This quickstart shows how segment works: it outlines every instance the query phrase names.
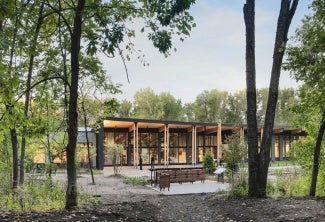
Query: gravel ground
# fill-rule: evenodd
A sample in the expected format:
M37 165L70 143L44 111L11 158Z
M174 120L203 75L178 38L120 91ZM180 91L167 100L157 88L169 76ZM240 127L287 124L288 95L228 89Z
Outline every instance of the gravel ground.
M113 177L107 173L95 176L96 185L91 185L91 177L88 175L82 175L78 178L78 182L84 189L92 195L100 196L103 200L103 204L87 206L80 206L69 211L63 210L59 211L37 212L0 212L0 221L165 221L251 221L325 221L325 201L306 198L278 198L256 199L231 199L211 193L172 195L162 195L158 192L146 186L135 186L124 184L121 178ZM58 174L55 178L62 182L66 176Z

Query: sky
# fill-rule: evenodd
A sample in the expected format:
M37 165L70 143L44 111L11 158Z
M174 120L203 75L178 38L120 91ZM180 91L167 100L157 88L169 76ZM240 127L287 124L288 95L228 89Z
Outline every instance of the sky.
M121 57L111 58L102 57L104 68L111 77L113 82L122 84L122 94L115 96L120 100L133 101L135 92L149 87L157 94L169 91L176 99L180 99L183 103L194 102L197 96L204 91L215 89L232 93L246 88L245 69L245 27L242 8L246 1L242 0L196 0L196 4L191 7L190 13L195 19L196 27L191 31L190 36L182 43L177 36L173 39L173 43L177 50L172 52L167 58L155 49L145 35L138 34L134 42L136 48L140 50L149 66L145 66L134 56L126 64L130 83L128 80ZM256 41L255 45L256 59L256 85L258 89L269 86L276 26L281 0L257 0L255 8L255 35ZM289 31L289 36L293 35L295 30L301 25L301 19L309 12L308 7L310 0L300 0ZM289 73L283 71L280 80L280 88L297 87L297 83L289 77ZM140 24L132 24L136 27L140 27Z

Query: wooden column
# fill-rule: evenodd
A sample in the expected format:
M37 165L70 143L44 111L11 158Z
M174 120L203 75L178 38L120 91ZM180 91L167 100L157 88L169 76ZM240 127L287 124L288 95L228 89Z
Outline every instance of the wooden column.
M222 159L222 151L221 147L222 143L222 131L221 120L219 120L217 134L217 160L219 164L220 162L221 157Z
M136 122L134 123L133 140L133 154L134 164L135 168L137 168L139 160L139 156L138 143L138 123Z
M195 165L196 165L198 160L197 156L198 152L197 147L197 129L195 126L195 138L194 136L195 140L195 147L194 145L195 149Z
M275 161L275 140L273 135L272 134L271 143L271 160L274 161Z
M283 135L279 135L279 160L282 161L283 159L283 152L284 146Z
M169 145L170 137L168 124L166 124L166 137L167 135L166 142L167 140L166 147L166 162L165 160L166 163L167 168L169 164Z
M195 163L195 128L197 127L193 126L192 127L192 144L191 148L192 154L192 165L196 164Z
M166 168L168 165L169 145L169 135L168 124L165 124L164 135L164 164Z

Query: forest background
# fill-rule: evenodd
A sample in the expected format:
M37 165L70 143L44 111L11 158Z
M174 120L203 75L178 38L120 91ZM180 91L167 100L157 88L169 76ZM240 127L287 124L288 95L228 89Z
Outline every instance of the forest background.
M67 168L68 176L67 201L66 206L71 207L77 205L75 150L77 131L77 126L92 126L95 130L106 116L113 116L171 120L208 122L245 123L246 116L245 95L244 90L232 94L216 90L205 91L198 95L194 103L184 103L167 92L156 95L150 88L139 90L134 97L134 101L117 101L113 96L120 92L120 85L112 82L96 55L97 51L104 51L108 57L120 54L124 60L128 60L128 55L135 52L133 42L128 40L121 51L120 43L125 39L135 38L135 32L126 26L125 19L144 18L147 23L148 37L159 51L167 55L172 46L171 36L175 34L182 38L188 36L190 31L195 25L194 20L187 10L194 1L187 1L183 5L170 8L165 4L166 11L157 10L156 3L144 4L144 10L134 10L134 5L128 1L111 1L110 5L103 7L96 2L89 2L81 1L68 3L59 1L2 1L1 2L0 31L1 45L0 69L1 123L0 127L1 151L1 171L2 181L6 181L4 191L6 195L11 188L14 195L19 187L23 187L25 180L25 161L29 155L27 147L45 147L47 151L57 147L66 147L68 161ZM276 108L275 125L290 125L304 126L309 129L310 140L309 151L318 136L324 134L316 134L324 122L323 108L324 88L323 62L324 46L321 31L319 39L321 43L303 53L316 61L301 60L302 70L297 66L286 66L290 70L299 74L295 78L306 83L298 93L291 89L280 89L278 104ZM256 116L258 123L263 124L267 98L267 89L259 89L257 95L257 111ZM320 21L313 19L321 27L316 30L323 30L324 3L315 0L315 10L320 12ZM288 109L300 104L305 105L291 110L299 112L291 113ZM52 136L64 132L63 137ZM302 61L308 61L307 67ZM318 153L318 157L325 156Z

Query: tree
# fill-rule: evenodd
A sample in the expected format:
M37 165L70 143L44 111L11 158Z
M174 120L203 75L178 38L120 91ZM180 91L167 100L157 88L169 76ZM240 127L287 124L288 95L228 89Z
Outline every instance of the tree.
M212 173L216 170L216 167L213 156L211 153L212 152L206 152L203 159L203 169L205 169L205 171L211 174Z
M125 117L125 118L133 116L132 115L132 103L130 101L124 100L123 101L119 103L119 107L118 114L119 117Z
M161 102L159 96L155 94L153 90L151 88L147 88L145 89L141 89L135 93L134 98L134 116L137 118L158 119L157 120L163 119L162 118L164 114L163 111L163 107Z
M18 31L20 26L19 17L23 14L22 3L18 1L14 1L6 7L1 6L4 10L4 15L0 17L1 23L1 37L8 36L8 40L2 45L1 52L1 69L2 73L0 81L1 89L1 101L5 108L1 118L1 120L5 121L5 125L8 129L10 133L10 138L12 150L12 188L14 191L18 188L19 170L18 163L19 159L18 140L19 126L22 121L21 115L22 111L21 107L16 103L15 96L15 91L19 89L19 74L18 69L15 63L16 54L19 43L21 39L21 35ZM7 18L10 22L6 25L2 22Z
M325 22L325 2L321 0L314 0L311 5L313 13L311 16L306 16L303 21L303 25L296 31L295 41L299 44L296 46L289 46L287 53L288 57L287 62L284 67L291 72L292 76L298 81L302 81L305 85L301 88L300 95L300 104L294 109L300 113L305 113L304 118L306 123L313 121L314 114L319 122L318 127L318 131L315 141L313 159L313 164L312 177L309 194L311 196L315 196L316 192L316 185L320 162L319 161L321 152L322 140L324 139L325 123L325 64L324 60L325 46L325 30L324 26Z
M182 119L182 120L186 121L191 122L195 121L195 112L194 114L195 104L193 103L185 103L183 107L183 115L184 115Z
M28 71L26 85L25 100L24 109L24 113L26 120L26 122L29 116L29 110L31 99L31 87L32 75L34 67L35 58L37 53L37 48L39 35L40 33L41 27L43 24L44 17L43 13L44 7L44 3L41 3L38 10L39 11L35 10L37 13L37 20L35 26L35 30L33 34L32 32L32 37L30 45L29 56ZM20 171L19 184L23 186L24 180L25 164L25 160L26 138L25 136L26 132L26 127L24 127L21 143L20 167ZM37 4L36 7L38 6Z
M163 117L160 119L165 120L172 120L176 121L180 120L182 112L182 104L181 100L173 98L175 97L168 92L169 93L164 93L164 92L159 95L160 100L162 104L163 110Z
M187 36L192 27L193 17L189 15L188 10L193 3L194 5L194 0L166 2L162 0L160 1L115 1L103 2L97 1L93 3L82 0L78 0L76 4L73 0L71 4L61 4L60 0L58 5L49 5L63 21L70 36L70 67L71 71L69 92L68 109L68 135L69 141L67 147L67 168L68 180L66 196L66 208L68 209L77 205L77 196L76 175L75 156L77 133L77 116L78 84L80 72L80 60L79 56L82 50L81 45L82 40L87 44L86 53L93 54L100 50L113 57L117 51L124 61L125 58L120 46L124 39L134 37L134 31L126 28L126 21L136 18L144 18L147 26L150 30L148 37L156 48L162 53L168 53L172 46L172 35L176 33L182 36ZM67 10L73 10L68 17L63 14ZM68 22L70 17L74 18L72 24ZM129 44L126 49L132 49L131 44ZM71 9L70 5L76 6ZM61 8L64 6L68 8Z
M108 154L112 158L112 162L114 169L114 174L117 175L118 173L118 166L120 162L121 164L122 158L122 154L125 148L124 147L122 144L118 144L111 142L109 142L105 145L107 146Z
M266 113L260 150L258 148L257 120L256 117L256 85L255 54L255 0L247 0L243 8L244 14L244 18L246 29L246 78L247 100L247 131L249 166L249 196L254 197L266 197L266 191L268 168L270 160L270 149L276 106L278 95L278 90L281 67L286 45L288 32L291 22L298 4L298 0L282 0L278 19L275 42L273 56L273 60Z
M234 133L226 137L226 146L224 146L223 151L223 159L225 164L226 162L226 167L231 173L231 177L233 180L234 175L238 172L239 168L239 162L244 159L247 155L247 148L245 144L241 141L240 134L235 130L232 132Z
M265 115L267 106L268 94L268 88L260 88L262 89L257 89L257 121L258 125L260 125L264 124L265 120Z
M233 95L228 93L226 111L225 116L223 122L228 123L232 123L236 125L237 124L238 125L246 123L246 95L244 90L238 90L240 91L236 91Z
M195 119L196 121L205 122L218 122L221 118L221 120L224 118L226 106L227 92L214 89L209 91L206 90L197 96L195 103L195 107L194 109L195 115Z

